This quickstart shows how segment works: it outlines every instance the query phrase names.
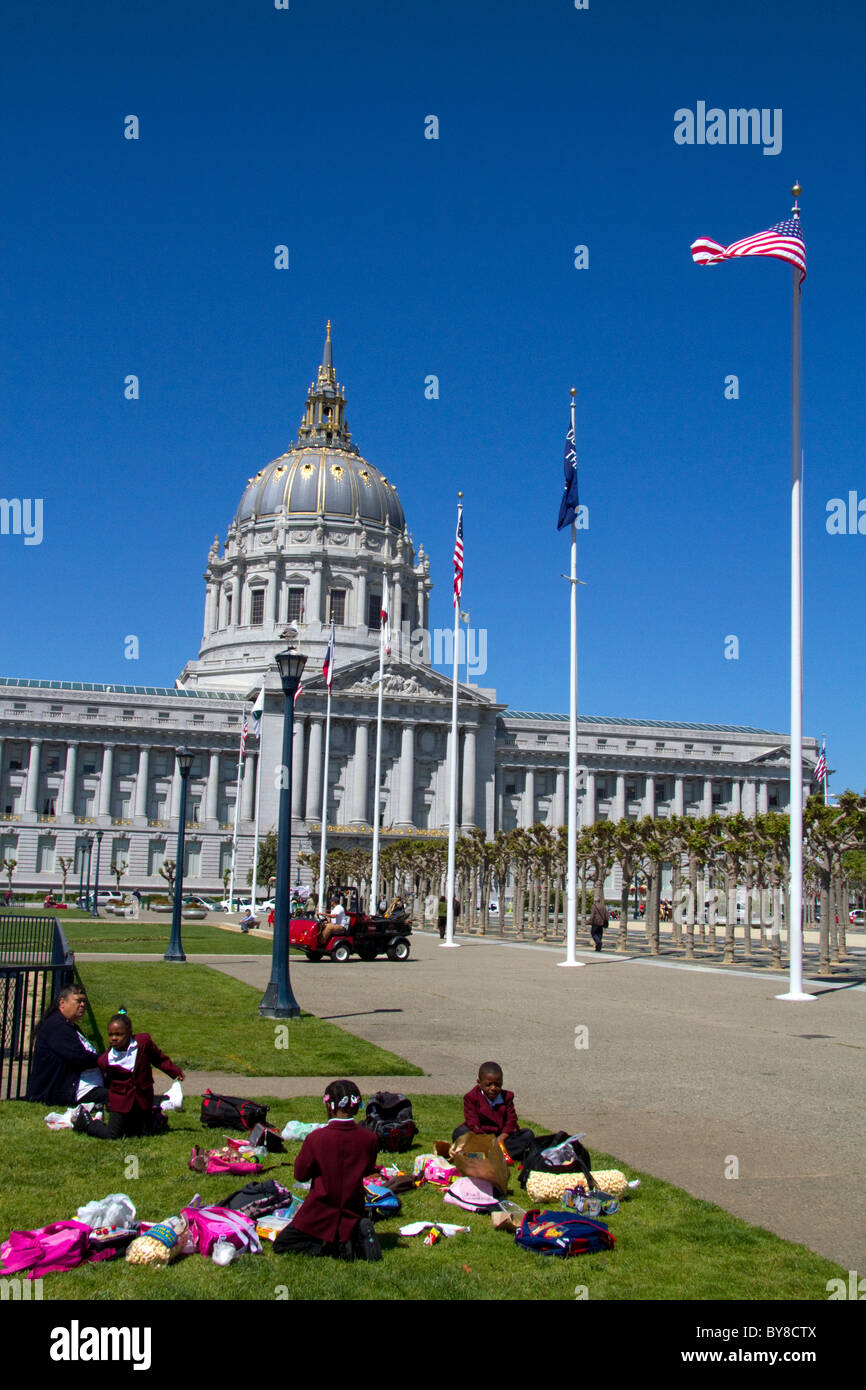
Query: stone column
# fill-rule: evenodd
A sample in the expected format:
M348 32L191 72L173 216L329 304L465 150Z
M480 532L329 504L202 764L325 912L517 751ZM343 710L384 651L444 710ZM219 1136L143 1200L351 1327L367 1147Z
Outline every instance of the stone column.
M243 763L242 784L241 820L250 822L254 819L256 767L256 755L246 750Z
M414 824L413 814L414 788L415 726L410 723L403 726L401 740L401 748L399 778L399 801L396 825L401 828L412 828Z
M476 729L472 727L467 727L464 734L461 829L468 830L475 825L476 773Z
M554 826L564 826L567 821L567 773L565 769L559 768L555 770L556 775L554 807Z
M98 815L110 815L111 805L111 796L113 772L113 756L114 750L112 745L106 744L103 751L103 761L98 801Z
M734 779L732 783L732 799L731 808L732 814L736 814L740 812L742 803L741 790L741 784L738 779Z
M748 778L743 782L742 801L742 806L743 814L754 819L757 809L756 787L754 779Z
M209 757L209 765L206 795L205 814L206 821L215 821L218 816L218 803L220 756L219 751L211 751Z
M24 811L37 811L42 739L33 739L30 746L29 761Z
M205 641L214 629L214 607L215 585L209 580L206 586L206 594L203 638Z
M355 626L367 628L367 575L365 570L361 569L357 577L354 595L355 609L354 620Z
M768 795L768 783L762 780L758 785L757 791L758 795L758 814L764 814L768 813L769 806Z
M586 778L586 789L583 801L583 811L581 819L581 826L590 826L595 823L597 812L596 785L596 770L587 769Z
M503 829L504 813L503 786L504 769L496 764L494 771L494 815L495 819L494 830Z
M304 767L304 745L305 735L304 720L295 718L293 733L292 776L292 817L296 819L303 817L304 789L303 779Z
M361 719L356 722L355 731L355 746L352 761L352 824L363 825L367 823L368 777L368 760L369 719Z
M317 624L323 622L322 609L322 572L321 561L315 561L311 574L307 600L307 608L304 615L305 622L309 624Z
M682 816L685 814L684 807L684 780L681 776L675 777L674 804L674 816Z
M656 797L655 780L654 776L647 775L645 779L645 794L643 800L642 812L644 817L654 818L656 811Z
M175 819L179 818L182 781L179 769L178 761L175 754L173 761L172 781L170 799L170 808L169 815L171 819Z
M704 782L701 812L702 817L710 817L713 813L712 790L712 778L705 778Z
M69 740L67 744L66 761L62 800L62 814L74 815L75 809L75 792L77 757L77 742Z
M523 801L523 828L530 828L535 822L535 775L534 768L528 766L525 770L524 792Z
M139 762L135 792L134 813L135 817L147 817L147 801L149 770L149 748L141 745L139 753Z
M626 780L624 774L620 773L616 775L616 791L614 803L612 819L618 821L624 818L626 813L625 784Z
M310 729L307 774L307 797L306 806L307 818L319 820L322 816L321 799L322 769L323 717L313 716L310 722Z

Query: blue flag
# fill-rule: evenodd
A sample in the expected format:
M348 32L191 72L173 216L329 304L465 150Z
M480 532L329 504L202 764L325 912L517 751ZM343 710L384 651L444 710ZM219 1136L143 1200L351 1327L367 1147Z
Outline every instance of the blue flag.
M574 428L572 424L567 432L564 455L564 488L559 513L557 529L560 530L574 522L579 504L578 494L577 465Z

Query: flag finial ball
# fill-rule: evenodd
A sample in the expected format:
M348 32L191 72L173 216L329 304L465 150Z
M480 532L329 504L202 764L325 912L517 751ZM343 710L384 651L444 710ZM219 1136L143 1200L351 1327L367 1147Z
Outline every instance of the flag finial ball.
M792 188L791 192L795 198L799 198L802 194L802 188L798 181Z
M570 394L572 398L576 397L577 393L577 392L576 388L570 388Z

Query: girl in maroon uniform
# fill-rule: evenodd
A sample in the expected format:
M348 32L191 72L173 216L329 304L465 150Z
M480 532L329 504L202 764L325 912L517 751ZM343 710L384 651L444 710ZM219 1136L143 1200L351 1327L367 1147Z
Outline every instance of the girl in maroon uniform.
M310 1191L290 1225L280 1232L274 1244L277 1253L301 1253L352 1260L357 1257L368 1260L381 1260L381 1249L370 1219L366 1218L363 1179L375 1170L378 1142L373 1132L356 1125L354 1118L362 1102L356 1084L343 1078L330 1084L323 1097L329 1123L307 1136L295 1161L293 1174L299 1183L312 1179Z

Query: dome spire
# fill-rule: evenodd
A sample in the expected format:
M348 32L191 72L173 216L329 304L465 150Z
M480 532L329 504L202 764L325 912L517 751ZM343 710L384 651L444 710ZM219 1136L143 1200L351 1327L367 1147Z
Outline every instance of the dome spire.
M357 451L351 444L351 436L345 421L345 392L338 382L333 364L331 334L331 322L329 318L326 328L326 336L321 363L318 368L316 382L309 387L304 417L298 433L297 445L304 447L323 445L331 448Z

